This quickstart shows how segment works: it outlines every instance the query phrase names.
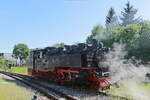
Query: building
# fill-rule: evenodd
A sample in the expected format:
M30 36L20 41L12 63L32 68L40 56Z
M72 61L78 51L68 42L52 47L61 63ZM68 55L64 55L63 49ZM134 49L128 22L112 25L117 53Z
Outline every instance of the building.
M20 60L15 58L15 56L14 58L12 53L0 53L0 56L4 59L6 60L15 62L16 64L20 64Z

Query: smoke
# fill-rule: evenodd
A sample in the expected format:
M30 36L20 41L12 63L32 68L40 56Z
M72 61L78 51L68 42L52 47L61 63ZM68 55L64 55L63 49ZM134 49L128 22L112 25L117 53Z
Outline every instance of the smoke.
M109 68L111 75L112 79L118 82L125 87L125 91L124 92L125 96L127 94L135 100L149 100L150 98L150 96L146 89L141 86L141 84L145 84L144 83L149 81L147 77L146 78L146 73L149 72L149 69L144 66L139 63L141 62L134 59L130 59L128 60L124 59L124 57L126 54L126 52L124 50L125 45L121 44L114 44L114 49L107 54L106 53L106 57L105 61L101 62L101 65L103 65L103 67L109 67Z
M95 39L100 41L113 37L113 36L112 32L111 32L107 30L103 29L104 30L97 31L97 35L94 37Z

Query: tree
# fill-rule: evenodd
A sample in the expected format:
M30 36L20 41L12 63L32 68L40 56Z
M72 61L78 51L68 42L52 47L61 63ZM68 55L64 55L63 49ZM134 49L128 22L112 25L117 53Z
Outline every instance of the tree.
M53 44L52 47L61 47L65 45L65 43L55 43L57 44Z
M142 59L144 61L150 61L150 30L147 31L149 32L145 32L141 34L141 37L138 42L138 49L137 47L138 52L137 57L138 59Z
M89 44L93 41L91 40L94 39L97 34L104 29L103 28L101 25L97 25L93 27L95 28L92 29L92 34L91 35L87 37L86 42L86 43L90 43Z
M141 25L139 24L130 24L126 25L124 28L123 26L118 34L117 32L116 38L115 36L116 42L120 43L120 42L124 44L125 44L125 48L124 48L126 52L127 53L126 58L130 58L133 57L137 58L137 57L139 54L138 55L139 49L137 48L138 44L137 44L139 40L141 37L140 33L141 31Z
M106 17L106 26L108 26L113 25L118 23L118 19L116 15L115 14L115 10L111 7L108 12L108 15Z
M150 42L150 22L145 20L143 20L140 24L141 26L140 39L137 41L136 46L134 49L134 52L133 52L137 59L142 59L140 60L147 62L145 61L150 61L150 44L149 46Z
M124 49L127 55L125 55L125 58L131 58L133 57L137 59L141 60L145 62L150 61L150 25L150 21L145 20L141 20L141 17L135 18L136 12L137 14L137 9L134 8L130 3L131 2L127 2L123 12L121 12L122 16L120 18L122 22L121 24L117 23L117 17L113 8L112 7L110 8L106 17L106 28L103 27L99 25L96 25L92 30L91 35L87 37L86 42L87 43L91 43L92 39L96 39L102 42L103 42L104 46L106 47L113 48L113 44L116 43L126 44Z
M120 38L119 36L121 42L128 45L128 48L130 44L130 46L135 44L133 43L138 40L140 37L141 26L138 24L130 24L128 25L127 26L122 28L122 30L120 34Z
M116 24L114 27L107 27L105 30L103 34L105 35L103 37L106 37L102 39L101 42L103 42L103 43L105 47L112 48L114 45L113 45L115 42L119 42L120 40L119 36L120 36L120 33L122 31L122 27L119 24L118 25ZM99 36L100 37L100 36ZM102 37L102 36L101 37Z
M1 57L0 58L0 67L4 66L4 64L5 60Z
M20 59L20 63L22 66L23 61L24 61L28 58L29 54L29 49L27 45L25 44L18 44L14 46L13 52L13 56Z
M121 10L122 17L119 18L122 20L122 24L120 25L125 26L128 24L135 24L139 23L139 19L141 18L137 17L139 18L135 18L135 14L136 14L138 10L133 8L132 4L131 6L129 1L128 3L127 1L126 8L124 8L124 12L122 11Z

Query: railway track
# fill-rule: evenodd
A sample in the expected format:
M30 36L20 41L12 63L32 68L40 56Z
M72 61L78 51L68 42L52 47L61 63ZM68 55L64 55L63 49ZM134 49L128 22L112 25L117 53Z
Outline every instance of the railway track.
M78 98L76 98L64 93L57 90L44 85L36 81L37 80L32 77L27 75L18 74L16 73L8 72L0 71L0 73L1 73L8 76L20 81L25 84L29 86L33 89L47 97L48 99L53 100L60 100L62 98L65 100L78 100Z
M39 81L39 79L37 79L31 76L27 75L20 74L16 73L8 72L0 71L0 73L1 73L8 76L20 81L25 84L29 86L38 92L42 94L51 100L60 100L60 98L62 98L66 100L80 100L80 98L77 98L70 95L64 93L48 86L42 84L42 83L36 81ZM109 94L101 92L100 91L100 95L105 96L109 98L111 98L119 100L132 100L132 99L127 97L114 95L113 94Z

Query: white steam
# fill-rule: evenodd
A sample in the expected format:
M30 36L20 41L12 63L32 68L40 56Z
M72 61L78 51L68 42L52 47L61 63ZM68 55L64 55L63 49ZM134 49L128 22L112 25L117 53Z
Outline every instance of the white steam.
M147 82L148 82L148 78L146 77L146 73L149 72L150 72L148 68L144 67L144 65L140 65L138 61L134 60L134 63L133 60L128 60L124 59L125 54L124 47L122 44L114 44L114 50L110 51L106 56L106 60L101 64L105 67L109 67L110 73L111 71L112 79L117 81L124 86L125 86L126 92L135 100L150 100L150 96L148 92L143 88L141 86L142 83Z
M113 36L112 32L111 32L107 30L103 29L104 30L97 31L97 35L94 37L95 39L100 41L113 37Z

